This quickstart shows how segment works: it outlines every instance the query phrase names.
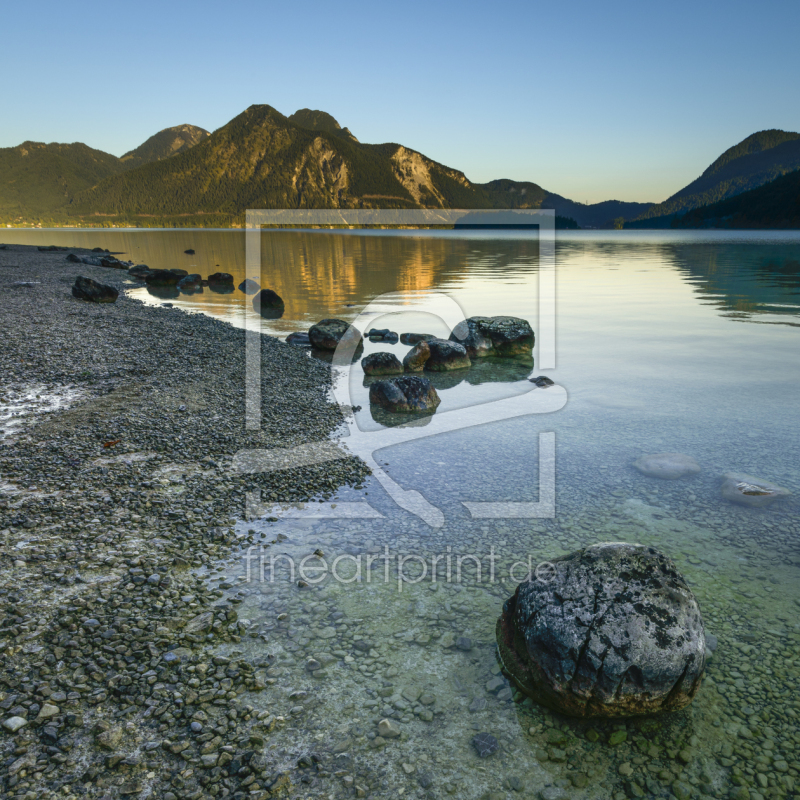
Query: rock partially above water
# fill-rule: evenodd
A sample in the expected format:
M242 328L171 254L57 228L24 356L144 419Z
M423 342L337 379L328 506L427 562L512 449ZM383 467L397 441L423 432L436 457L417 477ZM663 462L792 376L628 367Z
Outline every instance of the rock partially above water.
M320 349L325 350L335 351L339 343L351 327L349 323L340 319L331 318L322 320L311 327L308 332L310 340L313 346ZM354 329L351 335L356 336L360 339L360 335Z
M252 303L254 310L259 313L264 317L274 319L279 318L283 315L285 307L284 300L274 291L270 289L261 289L253 298Z
M752 507L763 507L771 504L781 497L788 496L792 493L787 489L771 482L743 473L730 472L723 475L721 490L722 496L731 502Z
M400 334L399 341L405 345L415 345L421 342L426 341L426 342L437 338L439 338L432 334L407 332Z
M188 291L196 291L202 289L202 275L195 273L193 274L189 274L179 280L176 287L185 292Z
M423 340L416 344L406 355L403 360L403 367L406 372L418 372L423 370L426 363L430 357L431 352L428 342Z
M530 356L535 340L534 332L526 320L514 317L499 316L495 317L472 317L459 323L448 338L452 341L463 344L470 358L474 359L488 356L511 357L526 355Z
M426 378L414 376L405 376L394 379L377 381L370 386L369 393L369 402L392 412L430 412L435 411L441 401L435 389Z
M161 287L172 286L176 286L183 276L178 274L172 270L151 270L144 278L145 282L150 286Z
M233 277L231 274L223 272L219 272L208 275L208 286L233 286Z
M701 614L693 594L671 560L652 547L624 543L605 543L591 546L554 560L550 566L517 587L515 595L506 602L497 626L497 641L504 670L521 690L540 703L559 712L576 717L625 717L680 709L691 701L699 689L705 663L705 637Z
M292 332L286 337L285 341L290 344L297 346L309 347L312 345L308 334L304 332Z
M116 288L96 282L92 279L78 275L72 288L72 295L76 298L92 302L101 303L113 303L117 300L119 293Z
M364 357L361 362L365 375L394 375L403 373L403 366L394 354L386 352L377 352Z
M424 369L439 372L469 368L472 364L464 346L456 342L440 339L434 339L426 343L431 353L424 365Z
M679 453L656 453L658 454L643 455L632 465L640 472L648 476L669 480L673 480L699 473L702 469L693 457Z
M238 289L244 293L248 295L254 294L260 290L260 286L258 282L249 278L247 278L239 284Z

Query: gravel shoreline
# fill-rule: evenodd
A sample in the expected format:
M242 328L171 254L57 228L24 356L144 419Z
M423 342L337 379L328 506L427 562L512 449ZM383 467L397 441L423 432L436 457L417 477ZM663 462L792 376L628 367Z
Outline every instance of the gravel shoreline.
M264 738L281 720L243 703L239 695L264 688L266 665L205 655L207 648L241 639L235 607L197 573L232 553L235 520L244 516L245 492L258 488L266 500L324 499L344 483L360 484L369 469L354 458L264 475L241 475L231 469L231 458L240 448L283 447L324 439L343 422L342 411L328 400L330 368L270 336L262 339L262 426L259 432L244 431L244 331L202 315L143 304L124 295L128 277L123 271L66 262L66 253L14 245L0 251L0 291L3 299L2 406L38 395L32 406L70 405L29 425L16 425L0 445L0 796L22 798L147 796L175 798L276 796L292 784L291 775L271 769L262 752ZM99 305L72 298L70 289L78 273L121 289L117 303Z

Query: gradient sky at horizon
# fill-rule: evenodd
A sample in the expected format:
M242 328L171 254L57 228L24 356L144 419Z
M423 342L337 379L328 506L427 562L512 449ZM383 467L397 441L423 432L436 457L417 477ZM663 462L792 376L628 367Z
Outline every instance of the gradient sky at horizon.
M31 141L81 142L120 156L166 126L191 123L214 131L252 104L268 103L287 115L302 107L326 110L364 142L399 142L464 173L475 182L507 178L533 181L551 191L585 203L611 199L660 202L698 176L718 155L753 132L769 128L800 131L800 65L796 45L800 6L797 2L730 2L616 3L460 2L381 4L363 2L237 3L116 2L42 0L34 9L18 4L4 8L1 148Z

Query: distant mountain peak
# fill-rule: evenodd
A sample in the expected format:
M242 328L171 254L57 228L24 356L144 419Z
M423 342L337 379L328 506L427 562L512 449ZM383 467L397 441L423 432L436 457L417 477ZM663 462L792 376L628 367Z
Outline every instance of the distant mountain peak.
M164 129L152 136L141 145L133 150L126 153L120 159L124 169L132 169L144 164L162 160L192 147L210 135L208 131L197 126L184 124Z
M298 110L287 118L289 121L300 127L314 131L322 131L358 142L355 136L350 132L348 128L343 128L333 116L326 112L304 108Z

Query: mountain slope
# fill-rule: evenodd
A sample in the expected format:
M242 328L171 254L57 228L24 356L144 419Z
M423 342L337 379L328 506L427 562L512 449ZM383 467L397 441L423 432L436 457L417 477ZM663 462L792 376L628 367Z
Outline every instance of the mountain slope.
M0 149L0 212L7 216L50 213L66 205L81 191L120 171L119 159L115 156L89 147L82 143L66 144L32 142L28 141L16 147Z
M782 175L800 168L800 134L778 130L765 130L752 135L726 151L705 170L701 176L664 202L653 206L638 218L643 220L683 213L694 208L723 200L762 185Z
M778 178L764 185L719 202L694 209L685 214L674 219L672 226L683 228L757 228L790 229L800 228L800 169Z
M142 165L164 159L190 148L209 136L209 132L199 127L187 124L164 129L148 139L141 145L133 150L126 153L120 158L124 169L133 169Z

